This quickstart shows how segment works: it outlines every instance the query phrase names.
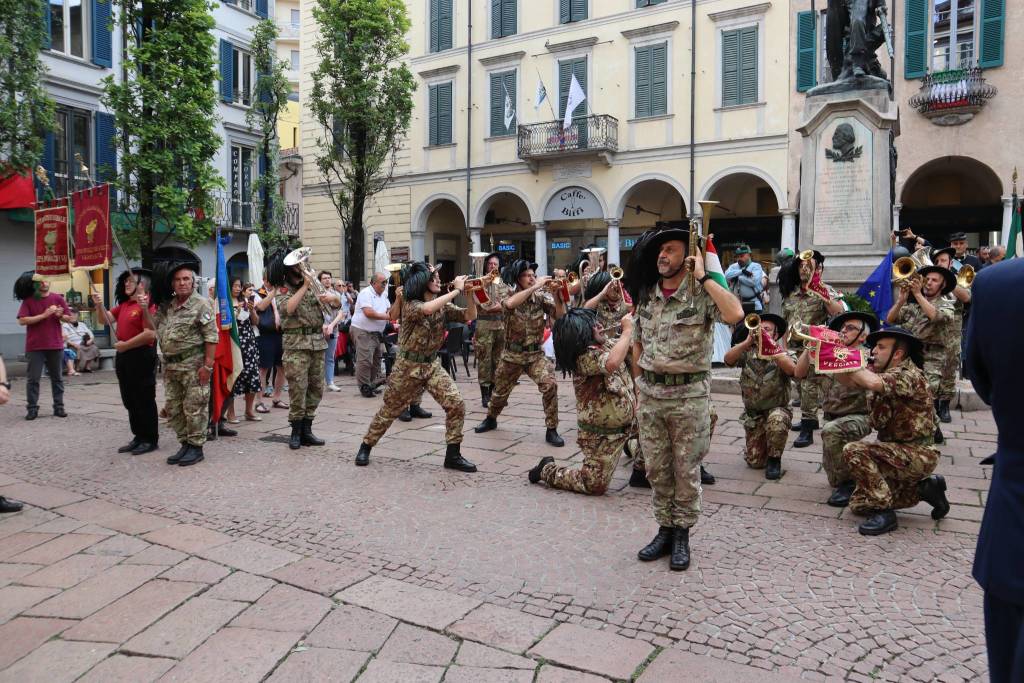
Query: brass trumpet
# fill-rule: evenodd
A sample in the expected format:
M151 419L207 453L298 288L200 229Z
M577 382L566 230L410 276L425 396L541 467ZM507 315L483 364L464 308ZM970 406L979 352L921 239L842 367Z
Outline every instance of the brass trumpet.
M755 313L751 313L746 316L743 321L744 327L749 330L753 331L759 328L761 324L761 317Z
M814 259L814 251L810 249L800 251L798 258L803 261L808 261Z
M309 262L312 250L307 246L293 250L286 255L283 260L283 265L290 267L297 266L303 277L307 279L314 294L317 298L320 309L326 318L333 318L334 314L328 306L320 301L320 297L326 295L327 291L317 277L315 270Z
M928 247L923 247L910 256L900 257L893 262L892 271L892 281L895 283L901 283L916 275L918 270L924 267L933 265L928 253Z
M972 266L964 264L956 273L956 278L957 286L961 287L965 289L970 289L972 285L976 275L975 269Z
M624 276L624 270L618 266L614 266L609 269L609 274L612 280L617 281L621 280Z

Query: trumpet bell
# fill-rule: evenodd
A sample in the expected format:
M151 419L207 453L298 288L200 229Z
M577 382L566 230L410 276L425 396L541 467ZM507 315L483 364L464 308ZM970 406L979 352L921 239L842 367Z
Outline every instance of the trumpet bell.
M566 277L568 284L573 284L578 281L579 277L575 271L569 271Z
M976 275L975 269L972 266L964 264L957 272L956 277L957 285L965 289L971 288Z
M743 321L744 325L747 329L752 331L758 328L761 324L761 317L755 313L751 313L746 316Z
M311 255L311 247L301 247L289 252L284 258L282 263L286 266L294 266L304 262L308 262Z
M892 281L901 281L911 277L918 271L918 263L913 257L905 256L899 258L893 262L892 269Z
M620 267L616 266L609 269L609 274L612 280L621 280L624 275L624 270Z
M814 250L808 249L800 252L798 256L800 260L808 261L814 258Z

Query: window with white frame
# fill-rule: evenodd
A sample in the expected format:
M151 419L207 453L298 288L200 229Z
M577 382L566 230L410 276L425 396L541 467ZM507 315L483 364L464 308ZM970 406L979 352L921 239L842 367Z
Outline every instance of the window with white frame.
M667 92L668 80L668 45L667 40L651 44L634 46L634 118L644 118L668 114L668 96Z
M453 83L449 81L430 85L428 89L428 146L435 146L452 144L453 140L452 130L453 116Z
M255 176L256 154L255 148L239 144L232 144L231 149L230 187L231 195L231 217L232 225L242 227L252 227L253 213L253 180Z
M48 0L49 4L50 38L50 49L57 52L80 58L85 58L87 53L88 29L88 13L86 8L89 0Z
M721 106L725 107L756 103L758 99L758 26L756 25L721 31Z
M932 4L931 21L931 70L936 72L972 66L976 60L975 39L975 19L977 0L930 0Z
M298 71L300 68L300 52L297 50L290 50L290 66L291 70Z
M87 186L88 178L82 171L78 159L87 166L91 165L92 152L91 115L89 111L72 108L59 107L55 115L55 127L53 133L53 189L56 196L62 196Z
M254 66L251 54L247 51L233 46L232 53L233 63L234 85L233 101L246 106L250 106L252 102L253 88L255 81Z
M300 11L297 9L290 9L290 22L291 28L298 30L300 27Z

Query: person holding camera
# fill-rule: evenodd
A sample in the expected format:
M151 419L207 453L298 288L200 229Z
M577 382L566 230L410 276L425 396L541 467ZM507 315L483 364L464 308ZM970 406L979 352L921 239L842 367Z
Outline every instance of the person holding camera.
M733 293L740 299L744 314L755 312L759 313L763 311L762 295L767 285L768 279L760 263L752 260L750 247L742 243L735 250L736 261L725 271L725 277Z

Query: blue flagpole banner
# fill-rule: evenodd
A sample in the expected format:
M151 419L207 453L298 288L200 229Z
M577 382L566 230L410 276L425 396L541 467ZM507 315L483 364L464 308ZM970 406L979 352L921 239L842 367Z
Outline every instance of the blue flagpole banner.
M893 304L892 285L892 271L893 257L891 249L884 257L879 265L865 281L857 291L858 295L868 301L880 321L884 321L886 315Z
M228 277L224 250L224 246L230 238L223 238L219 229L216 234L217 250L216 292L220 322L220 329L230 330L233 322L233 308L231 300L231 287Z

